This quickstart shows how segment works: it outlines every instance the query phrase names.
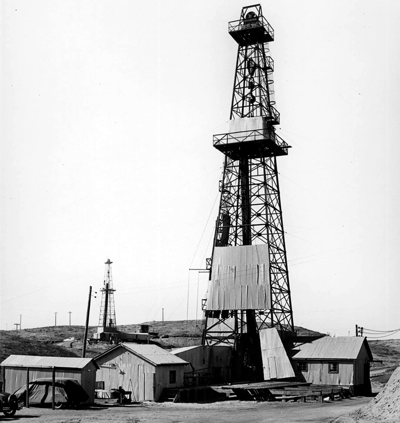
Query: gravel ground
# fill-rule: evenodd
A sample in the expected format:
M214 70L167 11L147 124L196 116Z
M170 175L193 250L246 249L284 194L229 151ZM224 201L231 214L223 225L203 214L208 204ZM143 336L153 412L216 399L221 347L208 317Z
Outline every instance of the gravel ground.
M46 408L24 408L18 411L14 418L1 418L1 422L12 421L24 422L63 423L113 422L120 423L211 423L254 423L304 423L311 422L326 423L331 422L340 416L347 415L368 403L371 398L363 397L358 397L327 403L285 403L228 401L209 404L147 403L137 405L118 407L95 407L79 410L53 410Z

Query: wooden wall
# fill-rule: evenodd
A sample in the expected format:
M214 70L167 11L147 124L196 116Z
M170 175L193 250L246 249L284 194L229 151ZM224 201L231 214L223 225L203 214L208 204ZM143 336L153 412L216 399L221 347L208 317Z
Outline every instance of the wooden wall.
M303 376L305 381L310 382L315 384L338 385L353 385L354 365L352 360L347 362L341 361L339 363L339 373L329 373L329 366L328 362L322 361L307 361L308 365L308 370L305 372L301 372L302 376ZM331 360L336 362L338 360Z
M366 375L365 373L365 366L367 362L368 364L370 360L367 351L365 347L363 347L360 351L355 364L354 379L354 385L362 385L367 382L368 384L370 380L366 380L366 378L369 378L369 373L368 371Z
M97 363L100 368L97 372L96 377L96 381L104 381L104 390L109 391L112 389L117 389L121 386L124 390L132 392L132 400L137 401L156 401L159 399L163 389L170 387L183 387L184 365L169 365L155 366L121 347L118 348L109 352L107 355L96 360ZM176 383L172 384L169 383L170 370L176 370Z
M232 348L228 346L199 346L174 354L177 356L190 363L193 367L195 371L199 371L208 370L214 373L218 381L226 382L230 380L230 367L232 356ZM191 366L185 366L185 372L189 372L193 370Z
M70 369L56 368L55 374L56 378L68 378L77 380L85 390L89 396L87 403L94 403L96 369L92 362L90 365L85 367L85 369ZM14 392L22 386L26 384L28 368L19 367L4 367L5 377L5 390L10 393ZM38 378L51 378L53 373L53 368L29 368L29 380L30 382Z
M311 361L305 360L294 360L296 368L296 374L300 379L317 384L348 385L358 387L357 392L368 394L371 392L369 369L369 364L370 358L368 354L367 349L363 346L360 350L356 360L346 359L348 360L342 359L330 360L326 359L318 361L316 360ZM329 373L329 362L339 362L339 373ZM307 372L300 372L297 367L298 362L307 362L308 368Z

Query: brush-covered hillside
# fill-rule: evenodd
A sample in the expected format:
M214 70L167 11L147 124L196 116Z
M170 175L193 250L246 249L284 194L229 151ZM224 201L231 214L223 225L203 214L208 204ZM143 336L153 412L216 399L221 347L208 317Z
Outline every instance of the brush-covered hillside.
M85 326L51 326L46 327L27 329L16 331L0 331L0 362L12 354L27 355L58 356L72 356L82 357L82 352ZM135 333L140 331L142 325L147 325L150 333L154 336L151 341L165 348L171 348L195 345L200 345L204 321L200 320L191 320L187 321L169 321L163 322L159 321L145 322L138 324L122 325L117 328L120 332ZM368 342L375 360L380 362L373 363L371 374L374 380L385 383L393 371L400 363L400 340L376 340ZM111 344L98 342L87 345L86 357L94 357L110 348ZM301 335L317 335L317 332L301 327L295 327L296 332ZM97 328L92 326L89 330L89 340Z

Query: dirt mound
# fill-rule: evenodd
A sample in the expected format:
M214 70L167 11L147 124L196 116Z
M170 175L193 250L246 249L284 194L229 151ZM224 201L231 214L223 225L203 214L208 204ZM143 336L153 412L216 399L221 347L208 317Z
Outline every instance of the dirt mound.
M400 367L398 367L393 373L385 387L372 401L353 414L351 415L357 420L361 419L374 422L400 422Z

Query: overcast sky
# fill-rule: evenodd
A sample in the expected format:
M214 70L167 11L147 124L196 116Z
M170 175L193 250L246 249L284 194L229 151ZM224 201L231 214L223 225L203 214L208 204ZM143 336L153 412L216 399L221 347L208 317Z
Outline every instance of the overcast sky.
M174 320L202 318L200 303L205 296L208 275L188 269L205 267L205 258L210 256L219 199L218 184L222 174L223 155L212 147L212 135L220 132L229 118L237 45L227 32L228 21L238 19L244 2L239 0L81 1L40 0L32 1L2 0L1 167L1 329L12 329L22 316L22 328L54 325L70 323L84 325L89 287L96 291L102 286L106 259L112 259L117 325L159 320ZM375 330L400 329L400 194L399 190L400 128L400 53L400 3L396 0L304 0L269 0L262 3L264 15L275 30L275 41L269 45L276 66L274 72L276 107L282 115L278 132L292 147L287 157L279 157L278 162L295 325L337 335L354 335L355 324ZM90 324L98 324L100 297L92 301Z

